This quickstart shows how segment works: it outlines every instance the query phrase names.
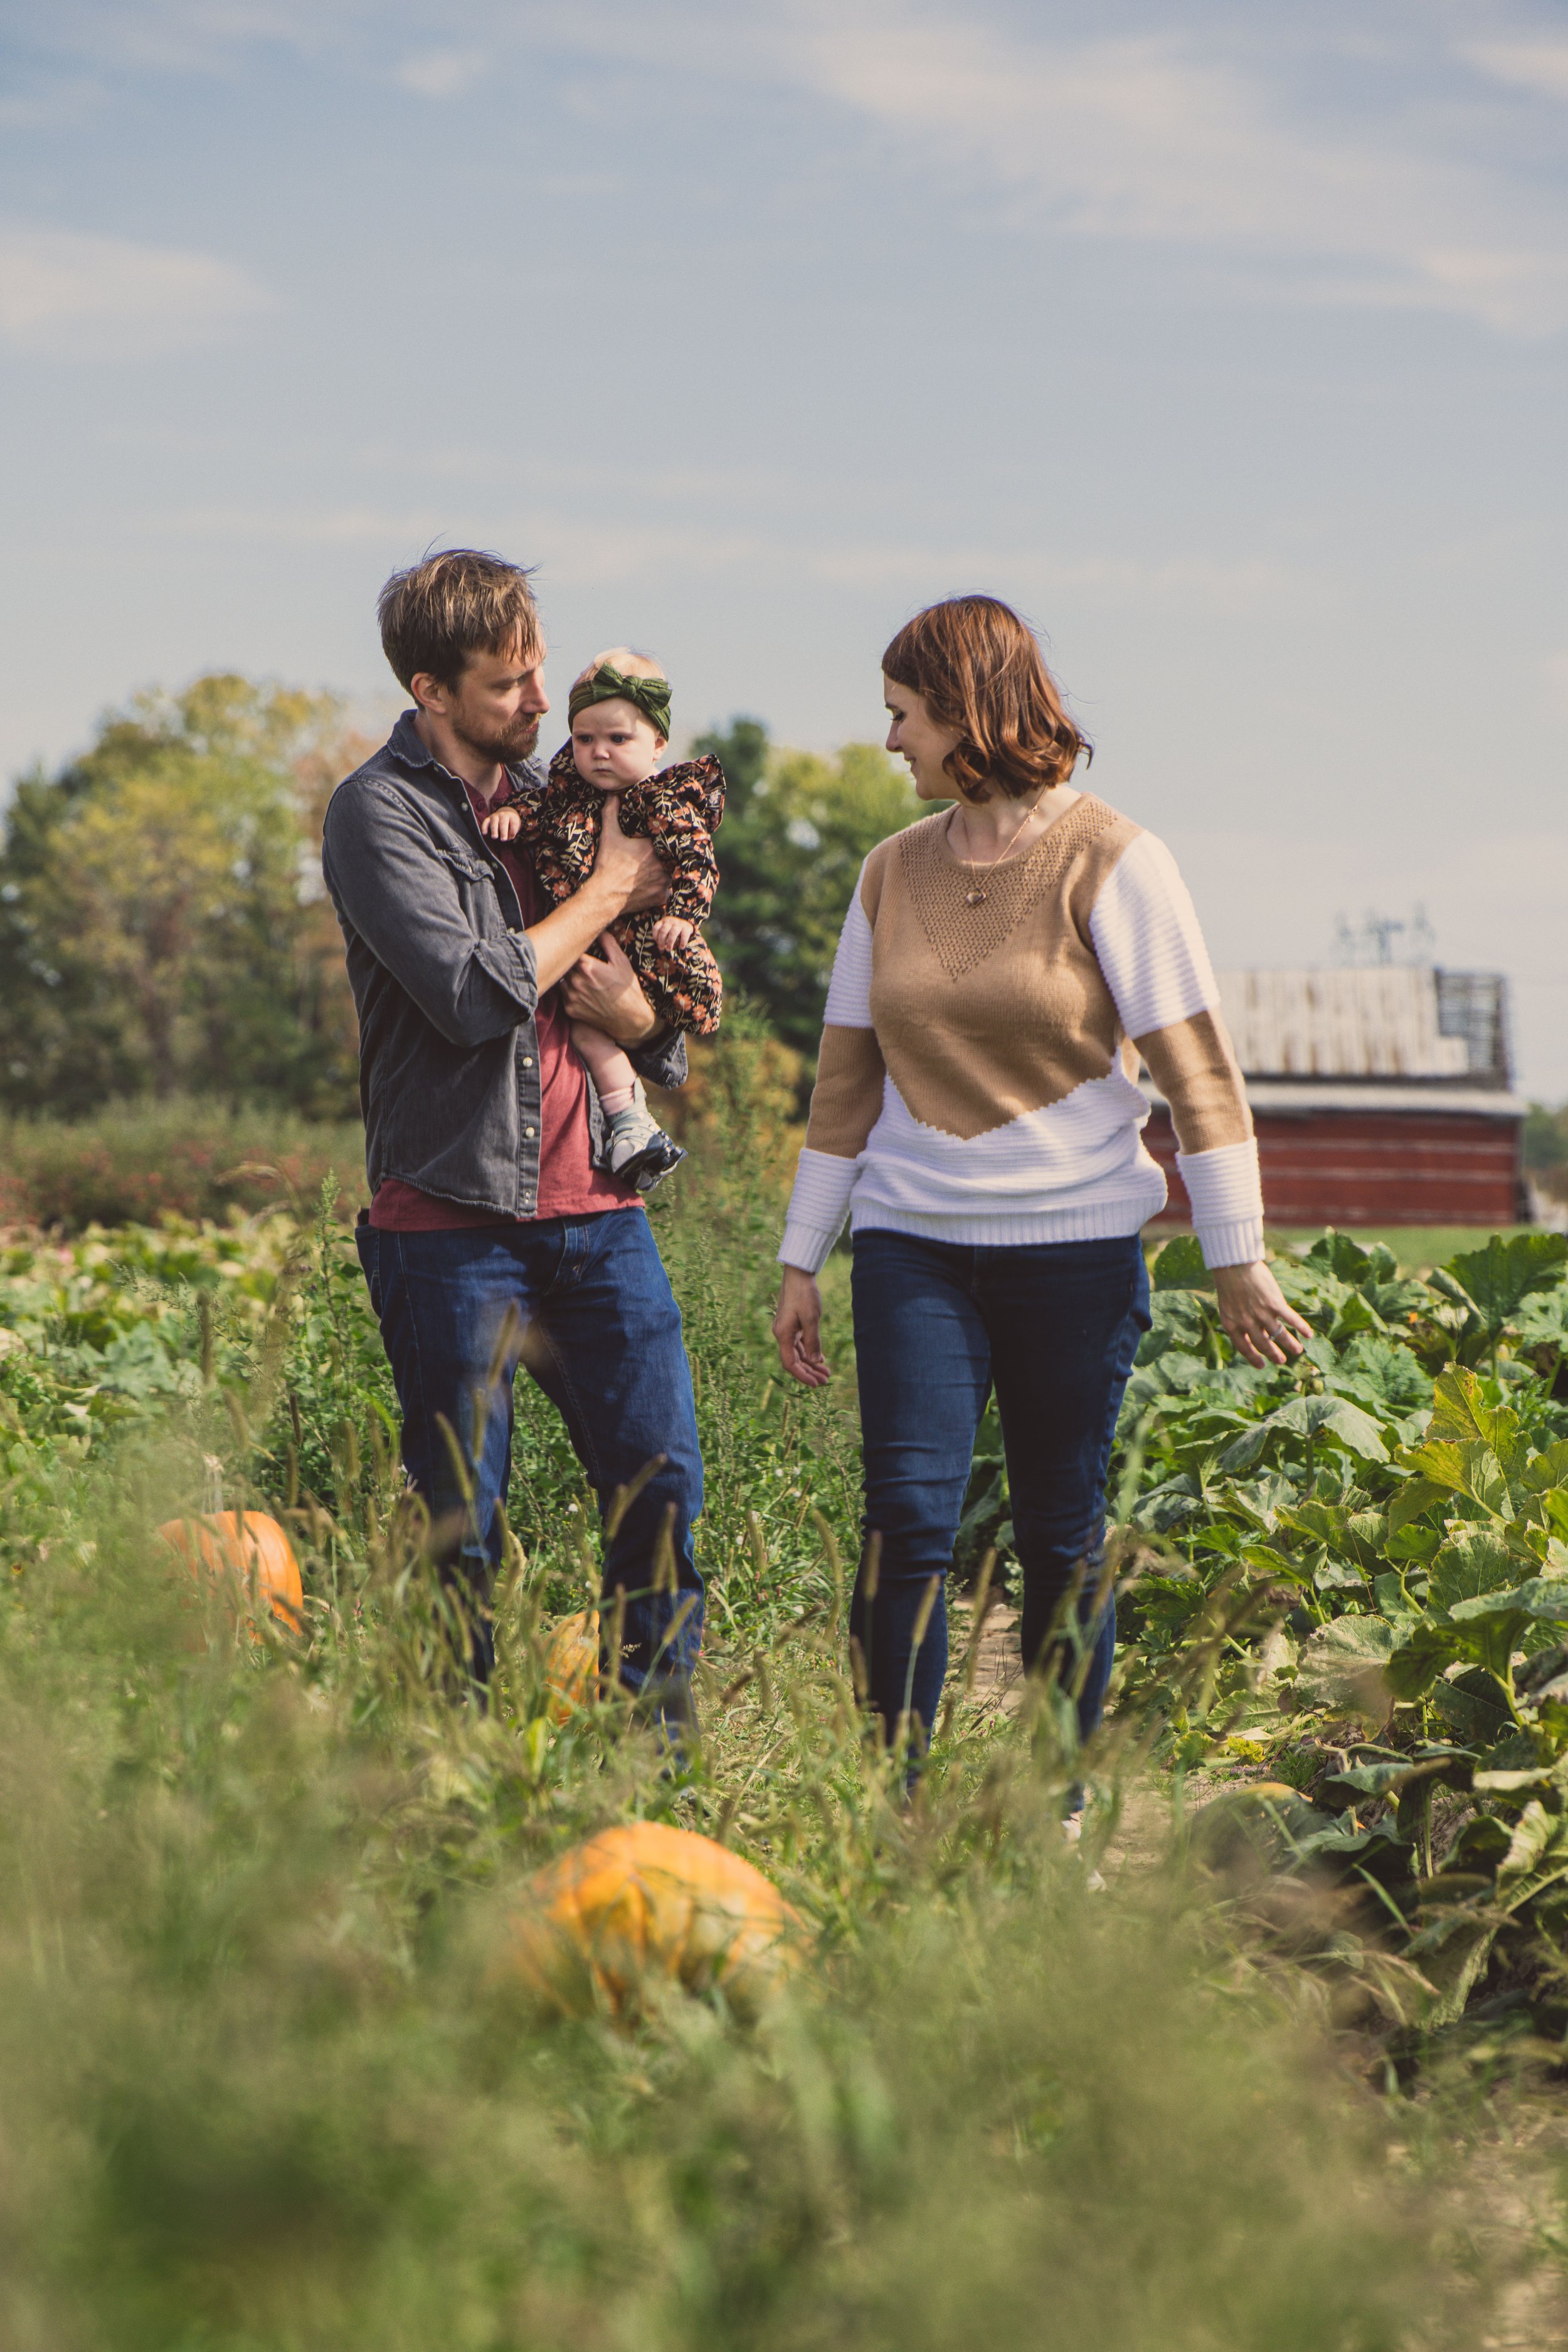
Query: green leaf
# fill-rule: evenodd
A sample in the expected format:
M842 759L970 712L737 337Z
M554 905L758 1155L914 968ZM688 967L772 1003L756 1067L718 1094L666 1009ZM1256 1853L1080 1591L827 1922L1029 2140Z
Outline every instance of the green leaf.
M1297 1675L1297 1691L1310 1702L1331 1707L1345 1707L1375 1722L1387 1715L1391 1696L1384 1674L1394 1647L1394 1629L1379 1617L1359 1615L1340 1617L1315 1631L1300 1652Z
M1487 1591L1474 1598L1458 1600L1451 1604L1450 1613L1456 1622L1468 1622L1490 1613L1517 1612L1521 1618L1568 1624L1568 1578L1535 1578L1510 1590Z
M1431 1687L1447 1666L1468 1653L1452 1629L1426 1619L1407 1620L1385 1671L1389 1688L1397 1698L1407 1701L1419 1697Z
M1276 1435L1290 1434L1308 1439L1332 1437L1363 1459L1380 1462L1388 1460L1388 1451L1375 1420L1361 1407L1342 1397L1322 1395L1295 1397L1246 1433L1220 1456L1218 1467L1226 1473L1248 1468Z
M1431 1563L1431 1605L1453 1611L1457 1605L1482 1595L1509 1591L1518 1580L1521 1562L1498 1534L1485 1528L1456 1528Z
M1330 1228L1306 1251L1304 1262L1310 1265L1321 1266L1340 1280L1354 1286L1381 1270L1379 1265L1349 1235Z
M1462 2014L1473 1987L1482 1972L1498 1933L1498 1924L1460 1913L1448 1915L1417 1935L1406 1948L1408 1957L1418 1959L1422 1973L1432 1989L1432 1999L1421 2020L1429 2030L1454 2021Z
M1550 1287L1556 1282L1568 1257L1568 1234L1531 1231L1505 1242L1494 1234L1484 1250L1459 1255L1448 1261L1447 1271L1461 1284L1479 1311L1490 1334L1500 1331L1530 1292Z
M1178 1234L1163 1244L1154 1262L1152 1276L1152 1287L1157 1291L1173 1289L1194 1290L1215 1289L1214 1278L1205 1264L1200 1244L1194 1234Z

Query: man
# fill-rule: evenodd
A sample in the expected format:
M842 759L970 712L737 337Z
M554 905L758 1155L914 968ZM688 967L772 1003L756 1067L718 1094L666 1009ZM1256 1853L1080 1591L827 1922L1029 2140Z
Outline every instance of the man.
M371 1207L360 1215L357 1243L403 1409L405 1468L431 1511L435 1553L469 1624L468 1669L481 1691L494 1663L490 1609L510 1465L513 1378L520 1360L560 1411L609 1528L603 1576L606 1624L621 1624L621 1681L664 1719L685 1717L702 1613L689 1529L701 1506L701 1463L679 1312L637 1192L599 1166L603 1117L568 1033L571 1016L588 1018L624 1045L642 1076L668 1086L685 1082L685 1041L663 1034L617 943L604 940L605 962L586 952L620 914L662 905L668 882L648 844L621 833L616 797L606 796L598 863L577 894L549 912L517 847L486 840L479 824L505 780L537 790L545 646L526 572L487 553L452 550L389 580L378 607L389 665L415 702L381 751L336 789L326 814L322 868L343 932L356 1007Z

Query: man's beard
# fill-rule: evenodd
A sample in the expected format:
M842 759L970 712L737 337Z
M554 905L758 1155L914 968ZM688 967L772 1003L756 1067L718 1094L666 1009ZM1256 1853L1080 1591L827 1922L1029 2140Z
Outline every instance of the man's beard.
M536 748L541 719L537 714L520 713L505 729L477 731L474 726L453 716L453 730L466 747L480 757L509 764L526 759Z

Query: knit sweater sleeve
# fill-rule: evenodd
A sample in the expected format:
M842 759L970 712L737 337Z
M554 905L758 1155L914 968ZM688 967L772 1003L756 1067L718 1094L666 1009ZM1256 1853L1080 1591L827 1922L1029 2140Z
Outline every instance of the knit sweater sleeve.
M779 1255L780 1262L816 1274L828 1256L847 1215L858 1160L882 1108L885 1069L869 1015L873 931L863 903L864 868L843 926L825 1010L825 1022L805 1146L801 1153Z
M1089 922L1094 949L1124 1029L1133 1040L1170 1108L1178 1145L1177 1164L1191 1203L1194 1229L1209 1267L1255 1262L1263 1255L1263 1213L1257 1150L1245 1089L1220 1011L1218 992L1190 895L1165 845L1146 832L1131 841L1099 893Z

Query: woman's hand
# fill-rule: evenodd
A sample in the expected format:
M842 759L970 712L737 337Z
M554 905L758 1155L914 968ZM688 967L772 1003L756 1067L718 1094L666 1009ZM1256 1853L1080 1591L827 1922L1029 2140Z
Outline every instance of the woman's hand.
M1273 1275L1261 1260L1248 1265L1214 1268L1221 1323L1231 1341L1253 1367L1265 1370L1281 1366L1301 1352L1303 1339L1312 1337L1312 1327L1289 1306Z
M780 1301L773 1327L783 1369L791 1378L813 1389L827 1383L832 1374L820 1349L821 1298L816 1276L787 1265L784 1267Z
M612 933L605 932L599 940L605 961L590 956L582 957L564 976L561 984L563 1005L569 1016L590 1023L625 1047L638 1045L652 1036L659 1024L643 992L637 972Z

